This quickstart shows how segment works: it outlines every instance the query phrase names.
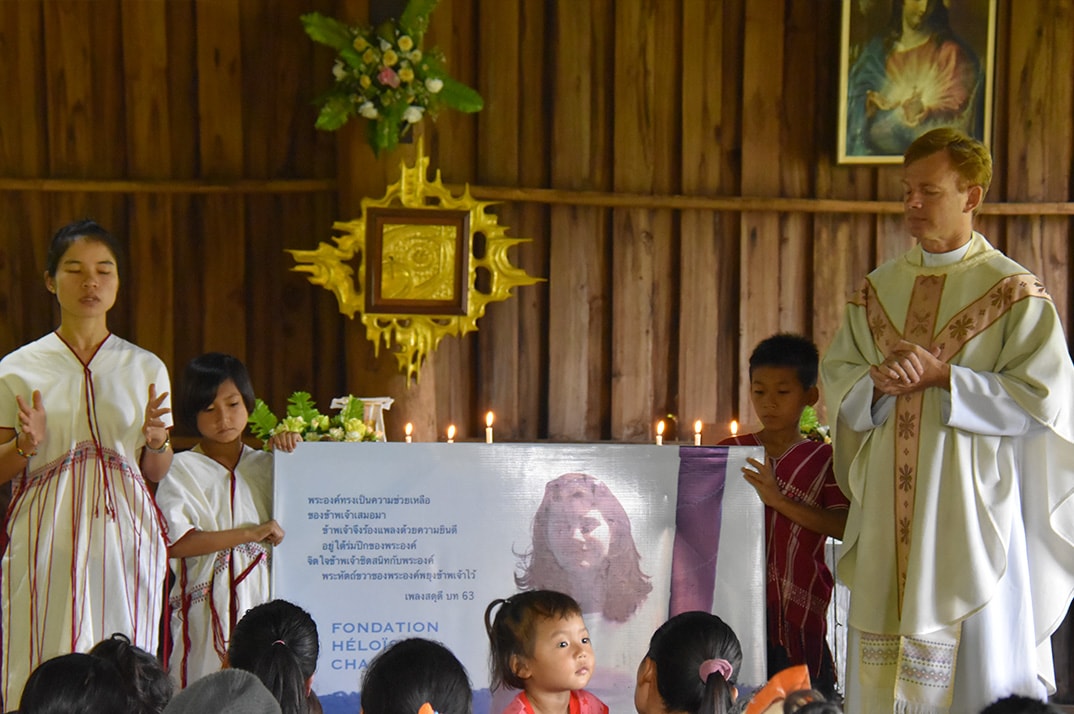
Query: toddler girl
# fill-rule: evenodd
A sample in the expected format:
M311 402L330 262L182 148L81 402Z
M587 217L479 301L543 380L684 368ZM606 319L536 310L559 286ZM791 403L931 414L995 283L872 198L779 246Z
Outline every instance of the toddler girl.
M595 658L580 606L572 597L559 592L544 589L520 593L508 599L496 599L486 608L485 623L490 642L491 690L506 687L522 689L502 714L608 714L608 707L597 697L584 690L593 674ZM491 619L493 610L498 607L495 618Z

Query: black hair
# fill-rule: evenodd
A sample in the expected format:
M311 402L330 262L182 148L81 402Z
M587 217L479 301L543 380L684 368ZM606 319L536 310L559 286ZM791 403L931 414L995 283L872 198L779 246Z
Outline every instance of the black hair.
M815 344L807 338L800 335L789 333L779 333L763 340L755 347L749 359L749 374L752 379L755 368L764 367L782 367L793 368L803 389L809 390L817 385L819 366L819 353Z
M982 710L980 714L1059 714L1059 710L1046 702L1034 698L1018 695L1010 695L991 704Z
M173 695L173 684L158 660L146 651L132 644L129 638L121 633L114 633L111 637L98 643L90 650L89 654L110 662L116 667L127 685L131 701L131 714L160 714Z
M438 714L471 714L473 693L466 670L453 653L440 643L420 638L411 638L394 643L371 661L362 680L360 705L364 714L415 714L424 703L429 703Z
M657 690L669 711L684 712L691 714L709 714L730 712L734 702L734 685L743 657L741 645L733 630L720 617L701 611L691 611L674 616L658 628L652 636L646 658L651 659L655 665ZM730 664L731 672L726 678L720 671L713 671L703 680L699 672L702 664L713 659L724 660Z
M788 693L783 702L783 714L842 714L842 709L837 703L831 702L819 691L812 689L800 689Z
M74 653L52 658L40 664L31 674L26 683L18 709L19 714L68 714L76 712L80 714L127 714L129 705L127 690L117 669L111 662L88 654Z
M287 601L278 599L254 607L247 612L234 628L228 650L228 659L231 667L245 670L257 675L279 703L283 714L304 714L308 711L306 682L315 672L319 650L319 640L315 622L305 610Z
M181 425L197 434L197 417L200 412L210 406L216 397L218 388L228 380L233 381L241 396L248 412L252 412L255 405L255 395L249 374L243 363L234 356L217 352L211 352L192 359L187 365L184 371L180 395L177 405L177 416Z
M46 262L46 272L49 276L54 278L60 261L71 245L80 239L86 239L104 244L109 249L116 261L117 273L122 277L125 257L122 246L116 237L94 221L88 219L84 219L67 224L60 228L51 239Z
M575 599L566 594L551 590L532 590L519 593L510 598L493 600L486 609L484 618L486 630L490 641L490 689L494 691L504 686L520 689L524 688L524 682L515 672L512 666L513 658L527 658L532 656L538 624L542 621L582 615L581 607ZM491 618L492 611L498 606L495 618Z

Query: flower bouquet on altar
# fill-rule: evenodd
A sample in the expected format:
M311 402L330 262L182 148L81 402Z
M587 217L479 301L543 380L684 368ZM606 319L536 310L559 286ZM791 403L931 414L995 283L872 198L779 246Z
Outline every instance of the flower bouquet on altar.
M321 107L316 123L318 129L333 131L339 129L352 117L359 116L368 120L368 140L375 153L395 148L401 136L427 115L434 117L442 106L470 113L483 109L483 100L476 91L448 76L443 52L435 48L422 52L421 45L432 12L439 0L409 0L399 18L383 23L377 28L355 28L316 12L300 16L305 30L314 41L337 50L338 57L333 68L334 86L317 101Z
M309 392L298 391L289 396L286 417L280 421L264 401L258 398L248 420L251 433L266 444L271 437L282 432L295 432L300 434L304 441L370 442L384 440L384 434L364 420L364 401L349 395L332 403L343 402L340 411L331 417L318 411Z

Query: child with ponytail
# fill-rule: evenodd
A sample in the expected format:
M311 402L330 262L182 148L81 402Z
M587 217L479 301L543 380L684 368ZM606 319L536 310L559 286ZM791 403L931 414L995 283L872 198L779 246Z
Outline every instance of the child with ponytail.
M653 633L647 653L639 666L635 694L635 706L638 714L729 714L738 695L734 677L742 665L742 650L738 638L730 627L718 617L705 612L696 611L682 613L671 618Z

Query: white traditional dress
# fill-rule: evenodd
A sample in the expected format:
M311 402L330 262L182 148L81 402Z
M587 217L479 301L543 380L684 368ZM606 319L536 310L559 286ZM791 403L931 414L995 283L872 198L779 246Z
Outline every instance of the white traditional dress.
M52 333L13 352L0 361L0 427L18 427L16 394L29 401L33 389L41 392L47 419L47 435L24 472L12 480L12 501L7 514L1 575L3 644L2 689L6 708L17 707L25 681L37 664L58 654L85 651L116 631L128 635L135 644L152 653L156 651L167 569L166 548L160 516L137 464L145 441L142 432L150 383L160 393L171 391L167 370L158 357L114 335L108 335L86 366L57 334Z
M237 547L204 555L170 560L176 577L170 598L172 651L168 663L171 677L181 688L221 668L233 628L247 610L269 600L270 547L262 543L248 543ZM271 454L244 446L236 468L229 470L202 452L199 447L175 455L169 474L157 492L157 500L167 524L169 543L175 543L190 531L220 531L261 524L272 518L272 498L273 458Z
M1054 680L1049 637L1067 613L1074 587L1074 371L1056 309L1040 281L975 234L957 262L947 264L917 248L875 270L846 309L843 323L821 365L829 413L833 416L836 476L851 502L838 573L851 590L847 712L974 712L1010 692L1041 696ZM869 366L880 364L901 338L922 345L951 365L950 392L936 388L873 403Z

